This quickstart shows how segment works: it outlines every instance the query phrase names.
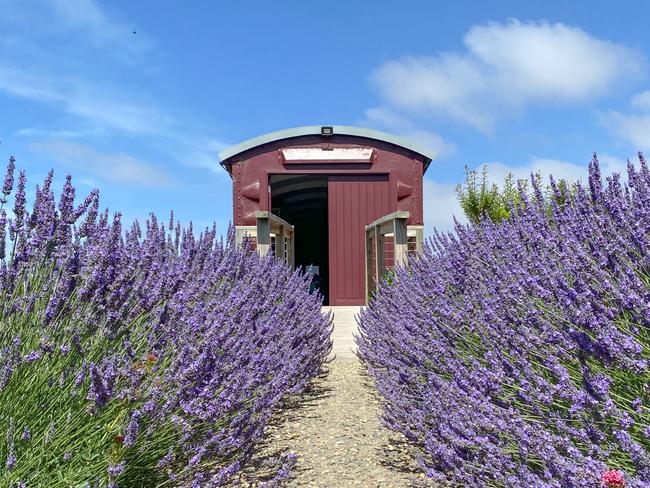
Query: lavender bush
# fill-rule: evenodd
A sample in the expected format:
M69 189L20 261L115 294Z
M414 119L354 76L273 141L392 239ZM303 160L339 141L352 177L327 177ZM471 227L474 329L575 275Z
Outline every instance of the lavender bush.
M570 197L550 179L555 198L546 201L535 178L531 178L533 198L520 186L518 208L509 208L510 217L498 224L486 218L476 225L456 225L456 235L436 233L416 262L397 271L392 284L383 286L360 318L359 352L384 399L384 418L388 427L400 431L421 448L421 466L431 478L456 486L549 487L650 486L650 171L640 154L640 170L628 163L628 183L622 184L616 173L603 182L596 157L589 166L589 188L578 184Z
M235 248L231 238L218 240L214 227L196 235L172 219L165 226L151 216L143 231L137 223L124 232L118 214L99 213L99 194L93 191L82 203L75 205L75 190L68 176L58 203L54 199L51 173L37 190L32 212L25 208L25 174L19 173L14 206L8 217L6 206L14 185L14 162L12 158L5 178L0 219L0 421L5 435L0 441L0 487L115 486L218 486L229 482L248 458L272 412L286 394L301 391L318 372L330 348L331 320L320 313L321 297L309 294L308 278L277 261Z

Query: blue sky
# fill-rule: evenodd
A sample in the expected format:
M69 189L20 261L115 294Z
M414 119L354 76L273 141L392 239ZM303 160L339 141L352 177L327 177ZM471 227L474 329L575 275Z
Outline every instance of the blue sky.
M425 184L425 219L428 227L450 228L453 214L460 214L452 188L463 179L463 166L477 167L485 162L497 181L509 171L524 177L532 170L574 179L584 175L593 150L599 153L605 172L623 171L625 159L650 148L650 38L647 34L647 2L491 2L369 1L365 2L247 1L178 2L174 1L4 0L0 14L0 157L5 161L13 154L34 185L53 167L59 183L70 172L81 196L97 186L105 206L124 213L126 220L141 219L152 211L165 219L172 208L180 219L203 227L214 221L223 232L231 217L230 179L218 164L218 150L253 136L288 127L317 124L362 125L409 137L438 151L440 157L430 165Z

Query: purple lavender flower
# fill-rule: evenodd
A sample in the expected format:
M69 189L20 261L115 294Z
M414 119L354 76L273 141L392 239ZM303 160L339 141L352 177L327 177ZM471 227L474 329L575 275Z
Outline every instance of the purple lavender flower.
M8 471L12 471L15 467L17 461L16 457L12 451L10 451L7 457L6 462L6 468Z
M138 410L136 410L131 413L131 417L128 425L126 430L126 434L124 440L124 445L129 446L133 445L135 442L138 434L140 423L142 417L142 413Z
M15 221L18 228L21 228L23 224L23 219L25 215L25 211L26 199L25 193L26 177L24 170L20 170L19 175L17 189L15 196L15 204L14 209Z
M97 407L101 407L107 403L111 395L110 389L106 383L105 378L102 373L94 363L91 363L89 367L90 383L90 388L86 398L94 402Z
M24 361L28 363L33 362L38 360L43 356L42 351L38 350L34 350L36 351L32 351L26 355L25 354Z
M6 246L6 240L7 234L6 227L7 221L6 214L4 209L0 209L0 260L3 260L5 258Z
M115 465L110 465L107 470L109 475L113 478L117 477L124 472L126 465L124 461Z
M11 156L8 163L2 191L3 197L0 201L2 204L6 203L7 199L13 188L14 179L15 161L15 157Z

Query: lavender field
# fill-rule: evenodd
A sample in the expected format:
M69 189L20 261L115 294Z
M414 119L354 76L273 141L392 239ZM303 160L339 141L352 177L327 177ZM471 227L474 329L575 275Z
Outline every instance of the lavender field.
M551 194L545 196L534 177L531 195L520 185L519 202L509 218L497 224L486 218L477 225L456 225L456 234L436 234L411 267L398 269L390 284L385 283L360 318L359 352L384 400L385 425L400 432L420 447L420 465L430 477L446 485L470 487L650 487L650 171L642 155L636 167L628 163L628 182L623 184L618 174L603 180L596 158L589 166L588 186L578 185L572 194L550 179Z
M25 172L16 176L13 158L4 177L0 214L0 422L6 438L0 441L0 486L107 487L223 486L233 483L263 437L265 427L288 395L302 392L321 369L331 347L332 318L321 313L322 296L309 293L308 278L279 261L234 247L232 235L219 239L214 228L197 233L173 220L163 223L152 215L144 225L122 229L120 214L101 210L96 190L77 203L70 176L55 199L52 172L36 190L33 205L27 208ZM360 317L359 356L383 399L385 426L404 434L419 450L419 465L429 478L443 486L484 487L582 487L637 488L650 486L650 170L642 155L637 166L629 164L626 184L616 174L603 181L597 159L589 165L588 186L557 185L551 176L548 195L532 177L532 193L522 186L504 221L457 225L455 234L435 234L418 257L384 282ZM275 459L275 477L259 486L280 486L289 478L295 455L289 452Z
M31 210L26 205L25 173L21 172L14 182L14 163L11 159L4 182L0 218L0 425L6 436L0 440L0 487L79 487L216 486L227 484L245 463L275 408L286 395L301 391L318 372L330 348L331 320L321 314L321 296L310 294L307 279L284 264L233 247L231 235L223 241L212 228L196 234L191 227L184 229L172 218L164 225L152 215L145 225L122 229L119 213L100 212L98 192L91 192L81 203L75 202L75 190L68 176L59 198L55 199L51 172L37 190ZM278 459L277 482L285 477L292 458Z

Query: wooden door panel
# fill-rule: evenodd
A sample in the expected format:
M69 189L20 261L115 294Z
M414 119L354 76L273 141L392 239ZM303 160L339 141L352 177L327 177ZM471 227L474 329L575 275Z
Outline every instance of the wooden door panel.
M376 175L372 176L331 176L328 180L329 261L329 305L363 305L366 301L365 265L365 226L382 216L395 210L390 198L388 175Z

